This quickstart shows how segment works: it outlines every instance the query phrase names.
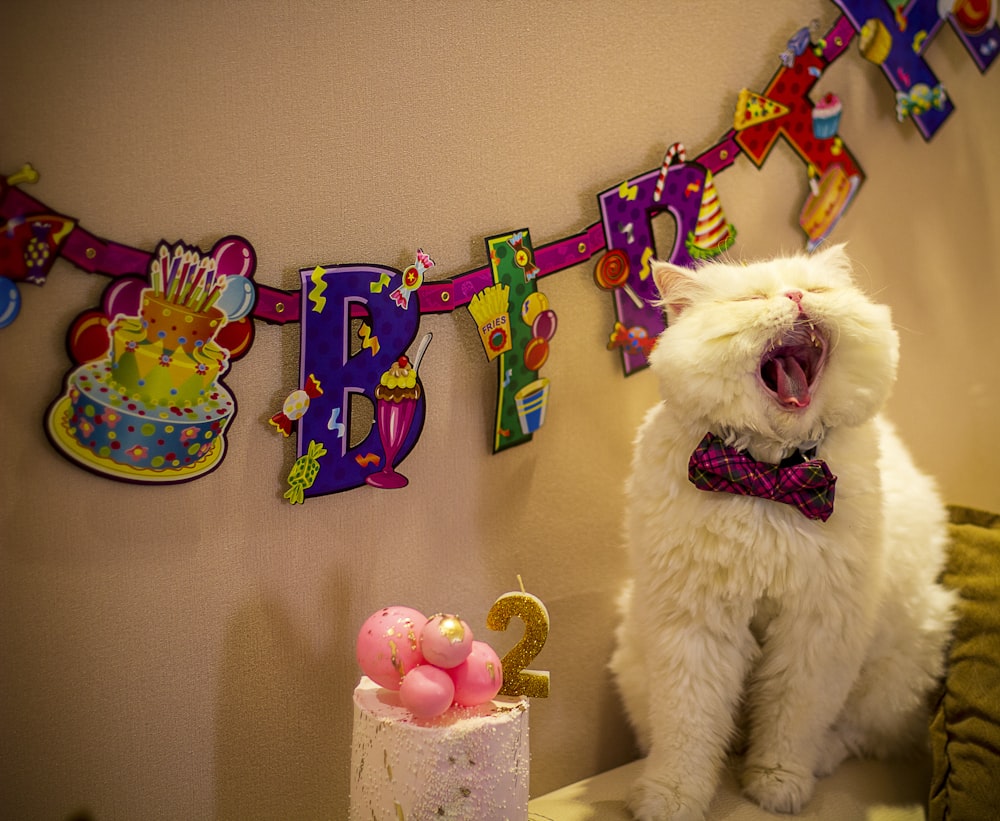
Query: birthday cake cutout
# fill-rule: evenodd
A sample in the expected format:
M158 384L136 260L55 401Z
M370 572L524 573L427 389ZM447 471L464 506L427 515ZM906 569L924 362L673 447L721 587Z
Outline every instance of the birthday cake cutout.
M108 344L104 354L79 366L67 376L65 393L51 406L46 429L56 447L70 459L99 474L128 481L162 483L189 480L214 469L225 453L224 433L236 410L234 398L220 380L229 368L230 352L218 343L218 335L231 316L218 305L227 288L227 276L218 273L215 258L189 246L160 244L150 266L150 286L142 290L138 313L116 315L107 327Z

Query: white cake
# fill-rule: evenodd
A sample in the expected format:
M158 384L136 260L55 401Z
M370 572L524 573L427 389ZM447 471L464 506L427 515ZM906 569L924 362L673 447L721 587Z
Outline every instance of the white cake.
M417 821L424 819L495 821L527 821L529 779L528 698L512 699L499 698L477 707L453 707L436 719L416 719L399 701L398 693L382 688L364 676L355 690L349 821Z

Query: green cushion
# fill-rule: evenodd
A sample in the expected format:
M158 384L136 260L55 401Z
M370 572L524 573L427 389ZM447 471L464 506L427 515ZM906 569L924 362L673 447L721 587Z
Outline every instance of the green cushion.
M951 510L952 545L942 583L960 593L959 618L948 654L946 679L931 721L933 772L929 802L929 821L1000 818L1000 515L955 506Z

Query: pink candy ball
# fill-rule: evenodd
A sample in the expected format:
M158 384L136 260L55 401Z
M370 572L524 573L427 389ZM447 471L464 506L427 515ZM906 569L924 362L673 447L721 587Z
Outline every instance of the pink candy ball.
M403 677L424 661L419 644L419 633L428 619L417 610L403 606L390 606L373 613L363 624L358 635L356 647L357 660L363 672L378 685L391 690L399 690Z
M473 634L467 623L456 616L447 614L437 614L429 618L420 635L420 647L427 662L445 669L456 667L468 658L473 642Z
M432 665L424 664L411 669L403 678L399 691L400 702L417 718L432 718L446 712L451 705L455 694L455 686L449 674L444 670Z
M447 671L452 677L455 687L454 703L464 706L475 706L491 700L498 694L503 682L503 675L500 660L494 650L485 642L473 641L470 654L467 659L456 667Z

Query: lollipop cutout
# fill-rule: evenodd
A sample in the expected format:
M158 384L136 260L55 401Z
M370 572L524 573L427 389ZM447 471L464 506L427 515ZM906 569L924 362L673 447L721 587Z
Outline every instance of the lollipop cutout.
M603 289L611 291L619 287L623 289L637 308L642 309L645 305L627 282L630 270L628 255L620 249L611 249L601 257L596 266L594 276L596 284Z

